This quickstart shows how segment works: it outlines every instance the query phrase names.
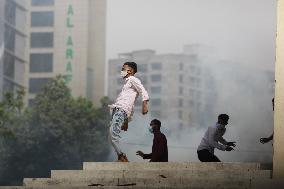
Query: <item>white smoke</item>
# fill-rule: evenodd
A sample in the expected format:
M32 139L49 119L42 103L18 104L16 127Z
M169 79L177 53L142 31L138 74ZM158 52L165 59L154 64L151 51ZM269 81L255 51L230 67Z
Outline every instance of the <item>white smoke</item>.
M224 62L220 61L212 64L209 68L212 72L216 85L217 96L214 100L213 118L209 117L204 114L200 115L206 125L201 125L193 127L185 127L181 129L169 122L172 118L168 114L168 120L161 119L162 125L162 131L167 137L168 141L169 161L186 162L188 161L193 162L198 161L196 150L208 126L216 123L218 114L227 113L230 117L229 124L224 138L230 141L236 141L237 145L234 152L223 152L216 149L216 154L222 161L229 162L272 162L272 147L270 143L264 145L259 142L259 138L269 136L273 130L273 114L271 102L273 95L273 86L274 82L273 75L273 71L266 72L255 67L251 67L239 66L239 64L228 61ZM123 150L127 155L130 161L146 161L135 155L136 150L140 150L146 153L151 153L153 136L148 131L148 127L151 120L150 115L142 116L140 111L135 112L133 121L129 123L129 128L127 132L123 132L121 142ZM176 127L175 130L170 129ZM115 155L111 158L115 159Z

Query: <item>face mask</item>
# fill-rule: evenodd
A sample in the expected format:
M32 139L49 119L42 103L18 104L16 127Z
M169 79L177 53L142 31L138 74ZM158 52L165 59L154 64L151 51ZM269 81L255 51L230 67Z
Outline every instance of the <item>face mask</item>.
M220 128L223 128L221 129L225 128L226 125L222 124L220 124Z
M121 77L124 78L126 77L128 73L126 72L128 71L121 71Z
M151 134L153 134L153 129L154 128L150 127L148 129Z

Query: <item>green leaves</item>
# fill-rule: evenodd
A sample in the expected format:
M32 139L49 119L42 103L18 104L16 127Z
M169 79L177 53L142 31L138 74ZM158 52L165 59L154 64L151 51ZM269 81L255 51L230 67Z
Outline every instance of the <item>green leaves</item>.
M32 107L23 108L23 102L24 92L22 91L15 94L6 94L4 99L0 104L0 139L2 135L2 141L0 145L1 152L6 154L0 157L0 164L7 164L3 174L15 180L9 180L9 183L16 184L22 177L40 177L49 176L50 169L75 169L81 167L83 161L105 161L109 153L109 145L107 141L107 133L109 121L108 106L109 101L107 97L101 100L102 106L98 108L94 107L91 101L81 97L77 98L72 97L70 89L65 85L63 76L57 76L48 83L43 89L42 93L38 94L35 99ZM0 171L0 178L3 176Z

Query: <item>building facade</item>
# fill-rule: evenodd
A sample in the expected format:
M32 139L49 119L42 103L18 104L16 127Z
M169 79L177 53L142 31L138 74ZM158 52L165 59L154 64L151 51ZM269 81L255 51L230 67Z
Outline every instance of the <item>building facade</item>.
M28 42L28 64L26 68L26 86L28 90L27 100L31 104L36 94L40 92L44 84L57 75L63 75L67 84L71 88L73 96L79 96L86 97L91 100L98 106L100 99L104 96L105 88L105 41L106 19L106 0L66 0L62 1L50 0L30 0L28 7L30 13L28 17L28 31L30 38Z
M179 54L157 54L152 50L143 50L139 51L135 51L128 53L119 54L119 58L109 60L109 73L108 94L110 98L114 100L120 91L124 81L120 77L120 71L124 62L129 61L135 61L138 65L138 71L137 76L142 82L149 93L150 97L150 102L149 111L151 118L157 118L165 121L178 127L191 126L200 124L199 115L205 105L202 75L202 66L196 54L187 54L183 53ZM136 111L141 112L141 100L137 101Z
M50 0L0 0L0 51L4 47L3 54L0 66L0 89L1 97L5 91L14 91L20 88L24 88L26 92L25 104L32 104L35 95L41 92L42 88L49 80L57 75L63 75L74 96L79 96L86 97L96 105L100 105L100 100L105 94L105 44L106 22L106 0L66 0L62 1Z
M25 87L25 77L24 79L25 72L25 68L27 64L26 50L27 40L28 38L26 26L28 13L27 6L28 0L1 0L0 3L0 98L2 98L3 93L9 91L14 91Z

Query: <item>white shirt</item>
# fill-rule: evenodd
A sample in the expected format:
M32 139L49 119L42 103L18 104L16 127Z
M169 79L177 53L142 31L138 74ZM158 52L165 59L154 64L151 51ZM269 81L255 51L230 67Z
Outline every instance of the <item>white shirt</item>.
M204 136L201 141L200 145L198 147L197 151L203 150L206 149L211 153L214 154L214 148L216 148L220 150L225 151L227 142L223 137L224 133L225 135L226 130L225 126L220 124L216 123L216 125L208 127L207 131L205 132ZM218 143L219 142L221 143Z
M131 76L125 79L125 83L123 87L114 104L108 106L113 109L115 107L123 109L127 114L127 115L130 120L134 112L134 105L136 98L137 100L138 95L141 95L142 97L142 101L149 100L149 96L147 92L139 79L133 76Z

